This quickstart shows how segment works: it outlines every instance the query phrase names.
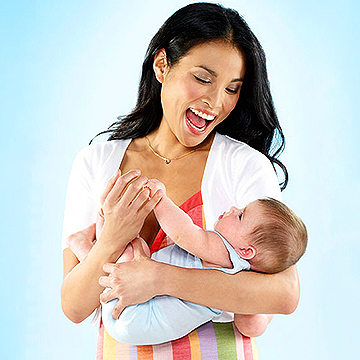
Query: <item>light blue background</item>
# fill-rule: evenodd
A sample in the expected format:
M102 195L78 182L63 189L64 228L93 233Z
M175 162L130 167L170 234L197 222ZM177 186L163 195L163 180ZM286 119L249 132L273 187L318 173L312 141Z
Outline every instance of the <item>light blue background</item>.
M0 234L1 320L0 352L3 359L94 359L96 331L87 321L79 325L72 324L62 313L60 303L60 289L62 278L62 264L60 238L67 180L74 155L98 132L106 128L118 115L127 113L134 106L141 64L148 43L163 21L187 1L99 1L40 0L36 1L5 1L0 4L1 44L0 48L1 192ZM260 360L337 359L353 358L357 352L360 293L359 231L358 224L360 196L359 135L360 74L359 69L359 2L354 0L342 1L243 1L224 1L225 6L236 8L246 19L266 51L272 91L280 120L287 139L287 147L282 157L290 172L290 183L282 197L306 222L309 234L309 248L298 266L301 277L301 300L297 311L289 316L278 315L258 342Z

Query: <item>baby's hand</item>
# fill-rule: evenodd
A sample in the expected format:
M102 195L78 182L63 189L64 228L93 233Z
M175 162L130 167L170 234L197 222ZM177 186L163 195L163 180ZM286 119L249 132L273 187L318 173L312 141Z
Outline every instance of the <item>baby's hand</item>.
M163 196L167 195L166 194L166 188L164 184L158 180L156 179L150 179L145 183L144 188L148 188L150 191L150 197L154 196L154 195L158 190L162 190Z

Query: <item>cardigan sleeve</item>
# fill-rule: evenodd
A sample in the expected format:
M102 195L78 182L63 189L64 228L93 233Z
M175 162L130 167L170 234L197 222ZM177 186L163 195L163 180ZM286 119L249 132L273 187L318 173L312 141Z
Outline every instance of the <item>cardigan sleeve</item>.
M231 183L235 186L233 192L236 198L236 202L240 204L248 204L258 198L271 197L281 201L281 193L276 174L269 160L262 154L258 152L253 152L251 156L247 159L246 170L241 174L237 172L234 176L235 180Z
M94 173L92 165L93 146L89 146L80 151L75 158L72 167L68 183L64 216L62 236L62 248L63 250L68 247L66 240L68 236L85 228L96 221L96 203L94 197Z

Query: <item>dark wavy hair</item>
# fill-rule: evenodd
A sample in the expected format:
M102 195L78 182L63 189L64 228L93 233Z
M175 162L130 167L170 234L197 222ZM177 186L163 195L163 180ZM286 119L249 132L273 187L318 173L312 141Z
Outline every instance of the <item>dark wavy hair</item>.
M288 180L288 173L286 167L277 159L285 147L285 139L276 114L270 90L266 67L265 54L259 42L245 21L235 10L216 4L202 2L188 5L178 10L165 22L152 39L147 50L143 65L136 106L128 115L118 117L118 121L114 123L105 131L99 134L107 133L111 134L108 140L136 138L145 136L157 128L162 120L163 111L160 98L161 84L157 81L153 68L154 57L161 48L165 49L169 66L174 66L192 47L209 41L222 40L230 42L245 54L246 62L246 71L239 99L236 106L226 119L215 128L218 132L244 142L261 152L268 157L275 169L275 163L283 172L283 180L280 185L282 190L286 187Z

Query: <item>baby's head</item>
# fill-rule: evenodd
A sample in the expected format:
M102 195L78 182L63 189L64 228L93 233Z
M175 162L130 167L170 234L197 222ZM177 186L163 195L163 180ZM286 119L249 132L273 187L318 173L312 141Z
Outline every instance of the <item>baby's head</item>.
M267 273L275 273L284 270L298 261L305 251L307 243L307 233L305 225L302 221L294 212L281 202L271 198L265 198L256 200L248 205L243 209L238 209L234 206L227 212L220 216L214 227L233 247L240 256L249 261L252 270Z

